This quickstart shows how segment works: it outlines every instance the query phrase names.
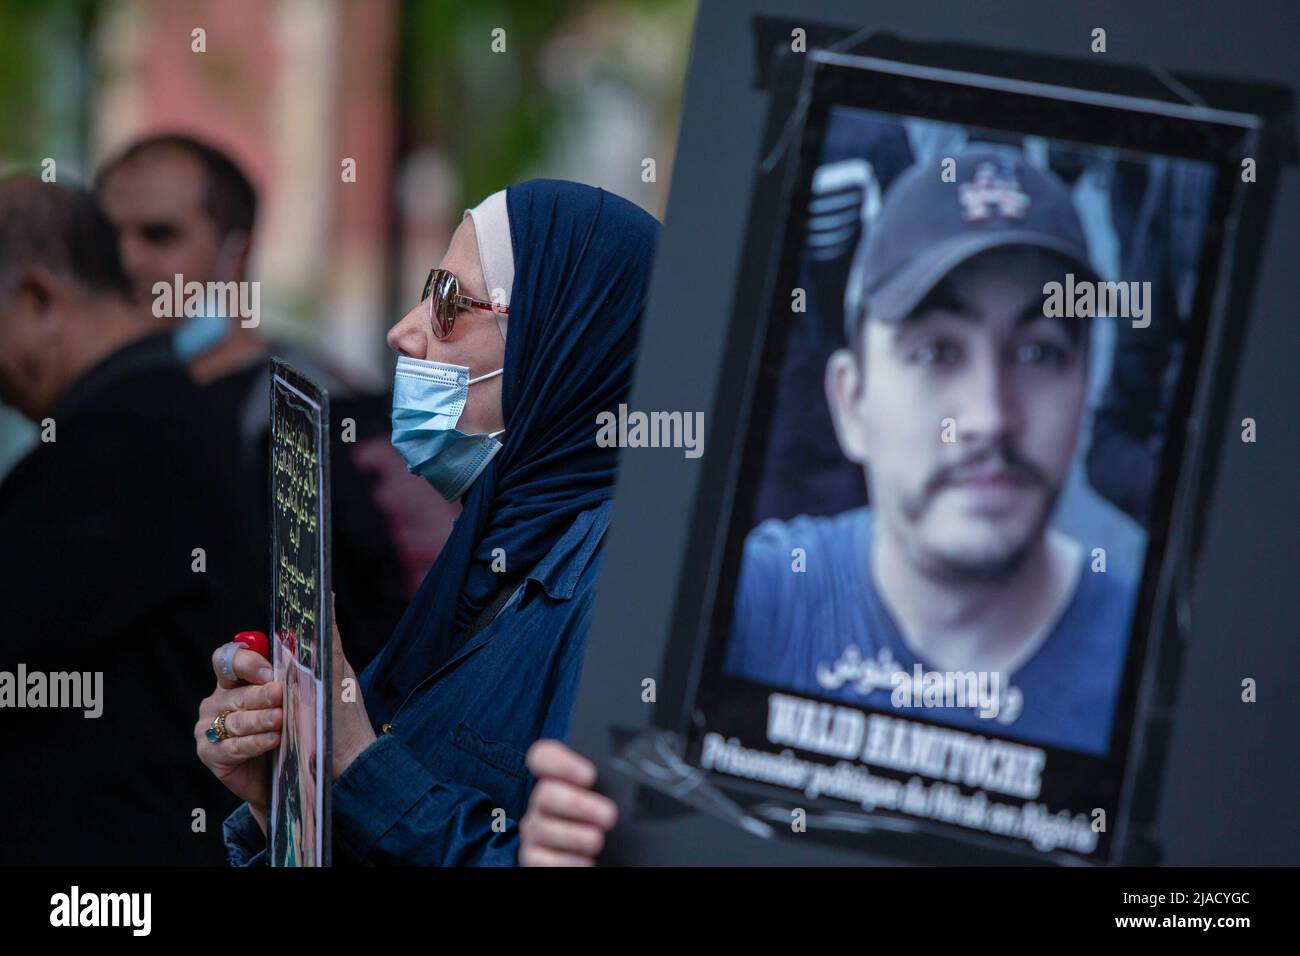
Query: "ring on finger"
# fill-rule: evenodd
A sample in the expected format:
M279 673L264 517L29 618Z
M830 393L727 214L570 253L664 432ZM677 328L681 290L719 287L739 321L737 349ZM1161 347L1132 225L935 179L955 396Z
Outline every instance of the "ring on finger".
M227 710L218 713L213 720L210 726L205 732L207 739L213 743L218 743L235 735L228 730L226 719L233 711Z

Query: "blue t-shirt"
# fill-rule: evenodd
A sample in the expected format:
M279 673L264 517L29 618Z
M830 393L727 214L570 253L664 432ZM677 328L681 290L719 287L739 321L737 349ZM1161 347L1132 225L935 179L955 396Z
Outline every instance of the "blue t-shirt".
M829 517L799 517L787 522L768 519L747 536L724 670L731 675L820 697L929 719L980 732L1099 755L1107 753L1136 593L1136 582L1122 574L1091 571L1087 555L1074 595L1059 620L1037 650L1011 673L1000 675L998 716L980 716L979 706L898 709L891 697L898 671L909 675L904 687L912 687L918 663L926 673L937 669L908 650L893 619L874 588L870 571L871 512L866 507ZM924 679L904 701L920 701Z

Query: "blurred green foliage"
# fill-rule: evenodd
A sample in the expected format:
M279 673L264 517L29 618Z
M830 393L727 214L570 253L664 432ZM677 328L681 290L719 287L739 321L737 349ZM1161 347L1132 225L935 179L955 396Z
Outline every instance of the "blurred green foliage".
M396 106L403 121L403 149L430 144L447 154L460 172L461 200L478 199L500 183L517 180L538 158L555 135L555 126L573 111L572 91L556 90L539 81L542 53L557 32L578 19L617 20L622 13L656 20L676 37L675 49L687 50L696 0L405 0L399 4L399 44ZM97 22L114 0L0 0L0 164L32 167L47 155L81 163L88 131L90 92L99 73L90 45ZM507 30L508 56L493 55L486 40L497 26ZM601 66L618 79L636 83L635 72L616 62ZM679 91L673 89L664 99L674 103ZM647 117L652 122L671 121L671 117Z
M80 161L85 129L84 114L88 64L84 51L99 2L95 0L0 0L0 162L23 166L36 166L43 157L65 150L75 150L79 155L64 158Z
M584 15L605 16L622 12L657 18L677 36L676 48L685 52L694 20L695 0L477 0L409 0L403 6L399 28L403 70L398 79L399 109L406 120L403 149L428 143L446 153L460 173L460 206L471 205L503 183L517 181L538 158L573 107L567 92L550 89L539 80L543 50L559 30ZM495 55L488 46L493 29L505 28L508 55ZM665 102L676 103L681 89L666 91ZM623 80L636 82L632 71L624 71Z

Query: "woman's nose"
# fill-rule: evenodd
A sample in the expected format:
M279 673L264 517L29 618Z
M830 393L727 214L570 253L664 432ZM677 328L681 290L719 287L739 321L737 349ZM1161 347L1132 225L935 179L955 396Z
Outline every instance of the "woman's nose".
M422 319L425 311L418 305L393 326L387 334L387 344L392 350L400 355L420 359L425 359L428 347L428 331Z

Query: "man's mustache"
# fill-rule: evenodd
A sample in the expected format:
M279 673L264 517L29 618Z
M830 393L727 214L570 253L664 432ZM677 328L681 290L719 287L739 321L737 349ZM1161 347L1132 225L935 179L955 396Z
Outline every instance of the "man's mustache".
M1013 480L1047 489L1050 484L1042 472L1011 446L994 446L984 448L966 456L960 461L942 467L929 479L924 489L924 496L929 498L943 488L964 480L966 472L994 462Z

